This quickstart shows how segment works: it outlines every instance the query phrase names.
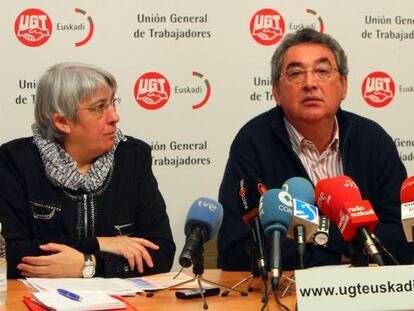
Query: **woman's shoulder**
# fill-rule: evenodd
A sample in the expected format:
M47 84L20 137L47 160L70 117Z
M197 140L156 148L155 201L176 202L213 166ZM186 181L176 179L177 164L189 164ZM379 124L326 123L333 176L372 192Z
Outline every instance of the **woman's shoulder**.
M8 152L15 153L22 153L26 152L35 151L35 146L33 142L33 137L22 137L24 138L20 138L9 141L5 143L0 146L0 151L8 153Z
M118 145L117 149L119 155L122 154L126 156L131 155L136 158L141 158L150 157L151 155L151 148L149 144L142 140L131 136L125 136L127 140L122 140Z
M3 168L10 165L17 167L19 167L24 170L29 169L29 168L34 170L37 165L41 165L39 153L33 141L33 137L26 137L22 138L18 138L5 143L0 146L0 167Z

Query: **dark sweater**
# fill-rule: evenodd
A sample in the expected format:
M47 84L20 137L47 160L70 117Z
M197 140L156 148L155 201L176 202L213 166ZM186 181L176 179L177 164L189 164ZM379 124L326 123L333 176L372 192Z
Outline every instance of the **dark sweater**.
M242 210L238 197L238 183L243 176L248 175L261 178L269 188L280 188L289 177L300 176L310 179L298 156L293 150L283 120L283 111L278 108L274 108L250 120L239 132L231 146L229 158L220 189L219 199L224 209L224 216L218 239L218 266L226 270L249 270L251 265L250 251L251 241L249 226L241 220ZM363 198L370 201L380 221L375 233L382 241L386 248L402 263L412 263L414 258L414 247L406 242L401 223L401 215L399 197L400 187L406 176L406 171L391 137L375 122L351 113L340 110L337 115L340 135L340 150L343 160L344 174L349 176L357 183ZM315 246L308 243L306 257L306 267L340 263L341 254L349 255L348 247L344 242L336 225L331 222L330 237L327 247ZM295 265L296 242L287 238L282 241L282 268L292 270Z
M47 177L37 148L30 137L15 140L0 146L0 179L2 183L0 190L0 220L3 225L3 233L7 244L8 278L22 277L16 267L24 256L37 256L46 254L37 246L50 242L62 243L85 253L93 253L97 260L97 276L112 277L127 277L141 275L136 271L131 271L125 258L110 253L99 251L99 245L96 237L124 235L146 238L161 247L158 251L148 250L154 262L154 269L144 265L144 275L170 271L173 261L175 248L164 201L159 191L157 182L152 172L150 147L142 141L129 137L126 142L120 142L115 152L114 165L103 185L96 191L89 193L65 190L50 183Z

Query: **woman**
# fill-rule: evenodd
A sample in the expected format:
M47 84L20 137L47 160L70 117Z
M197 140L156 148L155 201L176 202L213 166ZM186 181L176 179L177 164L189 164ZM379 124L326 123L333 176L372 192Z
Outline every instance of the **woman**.
M23 138L12 141L0 146L0 174L3 184L0 188L0 219L7 245L8 278L29 277L128 277L169 271L172 265L175 249L164 201L151 168L152 159L149 146L141 140L125 136L117 128L119 117L115 108L121 99L114 97L118 85L110 73L91 65L74 63L61 63L50 68L38 81L35 108L35 122L32 127L33 137Z

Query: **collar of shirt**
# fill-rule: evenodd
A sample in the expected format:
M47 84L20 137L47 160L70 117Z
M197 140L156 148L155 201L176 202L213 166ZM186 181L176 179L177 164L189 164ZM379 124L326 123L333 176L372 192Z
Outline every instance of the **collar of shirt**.
M285 117L283 118L292 146L293 150L298 154L300 154L304 148L317 150L314 144L299 133L293 125ZM337 119L335 116L334 129L334 134L331 141L326 150L322 153L326 153L329 150L338 151L339 147L339 128Z

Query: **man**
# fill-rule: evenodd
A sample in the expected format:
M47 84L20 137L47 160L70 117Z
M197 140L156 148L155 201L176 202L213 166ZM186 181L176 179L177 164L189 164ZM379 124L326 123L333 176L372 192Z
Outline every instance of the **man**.
M302 29L293 34L287 35L275 52L271 60L272 90L277 106L251 120L240 130L231 146L230 155L220 189L219 199L224 208L224 216L218 239L218 266L226 270L249 270L251 265L251 240L249 227L241 219L242 213L237 190L240 179L247 175L261 178L269 188L280 188L287 179L296 176L305 177L315 184L321 179L341 175L349 175L359 187L363 198L371 202L380 221L375 233L380 238L387 249L402 263L412 263L414 250L405 240L400 219L399 194L400 187L406 176L406 171L391 137L375 122L340 109L340 104L346 98L348 83L348 69L346 55L338 42L327 34L323 34L311 29ZM331 224L328 245L324 247L307 244L306 267L350 262L350 253L335 224ZM282 269L295 269L296 244L292 239L284 239L282 243Z

